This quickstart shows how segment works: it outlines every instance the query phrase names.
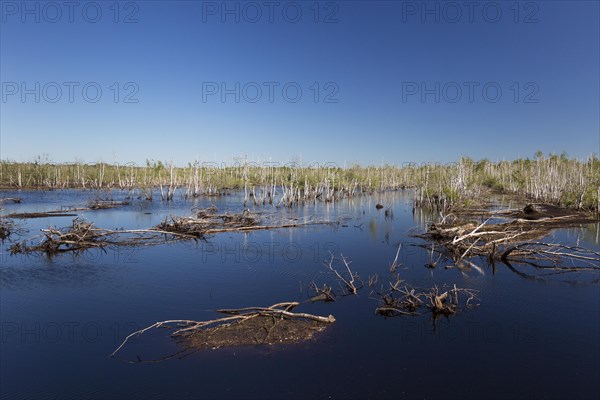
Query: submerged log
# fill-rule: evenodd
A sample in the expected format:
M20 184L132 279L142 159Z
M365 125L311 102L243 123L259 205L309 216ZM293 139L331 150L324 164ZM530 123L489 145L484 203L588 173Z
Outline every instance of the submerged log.
M21 203L22 201L22 199L20 198L0 198L0 203L12 202L13 203Z
M73 213L57 210L55 211L42 212L20 213L14 213L6 215L6 218L25 219L36 218L59 217L70 217L78 215Z
M110 209L122 206L128 205L131 203L127 201L102 200L95 200L91 202L90 202L88 208L92 210Z

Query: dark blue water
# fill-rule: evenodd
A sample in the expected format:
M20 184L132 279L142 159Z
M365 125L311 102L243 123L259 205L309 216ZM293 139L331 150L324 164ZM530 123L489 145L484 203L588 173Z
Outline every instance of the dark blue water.
M391 193L290 209L261 208L256 210L284 219L316 217L329 220L343 219L347 222L336 226L321 225L247 233L221 233L203 242L178 242L155 246L91 251L80 255L64 254L49 259L42 255L9 256L7 242L2 244L0 271L0 389L2 398L484 398L596 398L600 397L600 286L597 273L547 274L520 265L517 274L501 263L493 267L480 262L481 270L443 269L443 262L433 270L423 266L431 261L427 252L410 244L424 243L408 234L420 230L432 216L418 211L413 215L410 191ZM378 275L377 285L361 289L358 296L339 297L335 303L304 303L296 310L322 315L333 314L338 321L312 341L292 345L236 348L203 351L161 362L139 362L159 359L179 351L166 332L152 332L137 339L114 358L108 357L128 333L163 319L213 319L213 309L271 305L283 301L304 301L312 295L308 285L335 282L322 263L331 252L344 255L366 284L369 276ZM481 306L435 321L429 316L384 318L375 314L378 290L394 279L388 268L402 242L400 277L417 288L446 284L478 290ZM170 204L137 201L134 194L131 205L115 209L79 212L80 216L104 228L150 228L169 215L192 215L192 208L214 204L222 211L241 211L242 199L236 195L186 201L178 197ZM122 200L128 192L61 191L3 192L0 197L22 197L22 204L2 204L2 213L51 210L71 206L80 207L98 196ZM554 232L552 240L599 249L598 225ZM73 218L58 217L17 221L26 234L10 240L29 240L49 225L68 226ZM391 209L392 217L374 207L378 201Z

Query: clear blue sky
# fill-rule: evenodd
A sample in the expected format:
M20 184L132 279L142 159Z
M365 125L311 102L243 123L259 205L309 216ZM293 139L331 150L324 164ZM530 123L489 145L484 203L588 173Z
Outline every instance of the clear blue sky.
M353 1L320 2L317 15L313 1L284 2L228 2L224 11L221 2L177 1L97 2L81 1L72 9L60 2L19 2L1 1L0 69L2 85L0 158L25 161L46 153L52 161L97 161L142 162L148 158L183 164L193 160L225 162L243 154L253 161L292 161L372 164L456 160L460 155L496 160L530 156L536 151L566 153L581 158L600 153L599 1L554 1L520 2L515 10L514 1L479 2L471 8L460 2ZM239 104L233 92L221 97L221 84L234 91L239 82ZM297 102L293 102L298 87L303 91ZM103 93L94 103L98 87Z

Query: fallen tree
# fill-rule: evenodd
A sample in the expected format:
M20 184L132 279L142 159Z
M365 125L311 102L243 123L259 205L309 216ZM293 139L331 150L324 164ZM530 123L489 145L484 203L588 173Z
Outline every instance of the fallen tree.
M560 209L554 206L538 205L529 205L521 210L507 210L488 212L479 211L478 216L486 219L481 222L474 222L471 214L446 216L438 223L432 223L424 234L415 235L438 245L431 248L432 253L436 251L459 267L465 264L473 266L472 258L481 257L492 263L496 261L507 263L526 263L537 268L570 271L600 271L600 252L581 247L541 241L554 229L573 227L588 223L598 223L591 214ZM508 222L498 222L499 218Z

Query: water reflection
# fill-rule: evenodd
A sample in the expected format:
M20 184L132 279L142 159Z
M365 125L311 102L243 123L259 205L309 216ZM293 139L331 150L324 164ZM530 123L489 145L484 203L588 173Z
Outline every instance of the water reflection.
M291 397L398 398L398 386L412 397L459 397L464 398L515 397L516 388L535 397L571 397L575 386L580 396L594 398L598 393L600 330L596 317L600 312L597 274L569 273L542 273L527 265L492 263L482 257L472 260L475 265L456 265L441 257L435 246L410 235L440 217L434 212L412 208L412 192L398 191L288 209L271 207L251 208L277 219L352 218L336 227L324 226L214 235L205 242L184 242L135 249L60 256L54 258L9 256L3 243L0 267L0 309L3 330L0 364L2 397L120 398L249 397ZM337 321L323 338L305 344L280 348L246 348L201 352L185 358L150 364L128 365L107 358L126 334L160 320L175 318L202 320L212 317L212 309L275 304L281 301L305 301L311 296L309 284L331 284L331 276L322 264L331 253L348 257L352 268L365 282L377 273L378 282L361 290L357 296L345 296L332 303L302 303L304 311L319 315L335 315ZM445 285L479 290L481 307L432 321L430 316L384 318L376 315L377 293L397 277L419 289ZM215 204L221 212L242 210L242 196L236 195L168 203L134 201L130 207L82 213L83 217L104 228L147 228L172 215L191 215L193 208ZM84 205L96 195L91 191L23 192L10 196L24 198L21 206L33 211ZM551 240L598 248L600 225L595 224L553 232ZM43 328L50 322L66 328L73 322L89 322L103 332L93 341L76 329L73 341L66 331L54 342ZM151 342L137 341L132 356L173 354L178 348L166 337ZM56 218L18 221L33 235L49 224L64 226L70 221ZM390 271L400 243L399 266ZM557 379L556 371L579 371ZM117 201L128 193L115 191L110 194ZM400 368L402 373L389 380L390 371ZM317 385L299 385L298 376ZM498 380L511 379L511 385L498 385ZM445 363L430 360L452 360L453 369ZM11 204L2 213L16 212ZM517 207L508 200L503 206ZM426 384L435 376L436 385Z

